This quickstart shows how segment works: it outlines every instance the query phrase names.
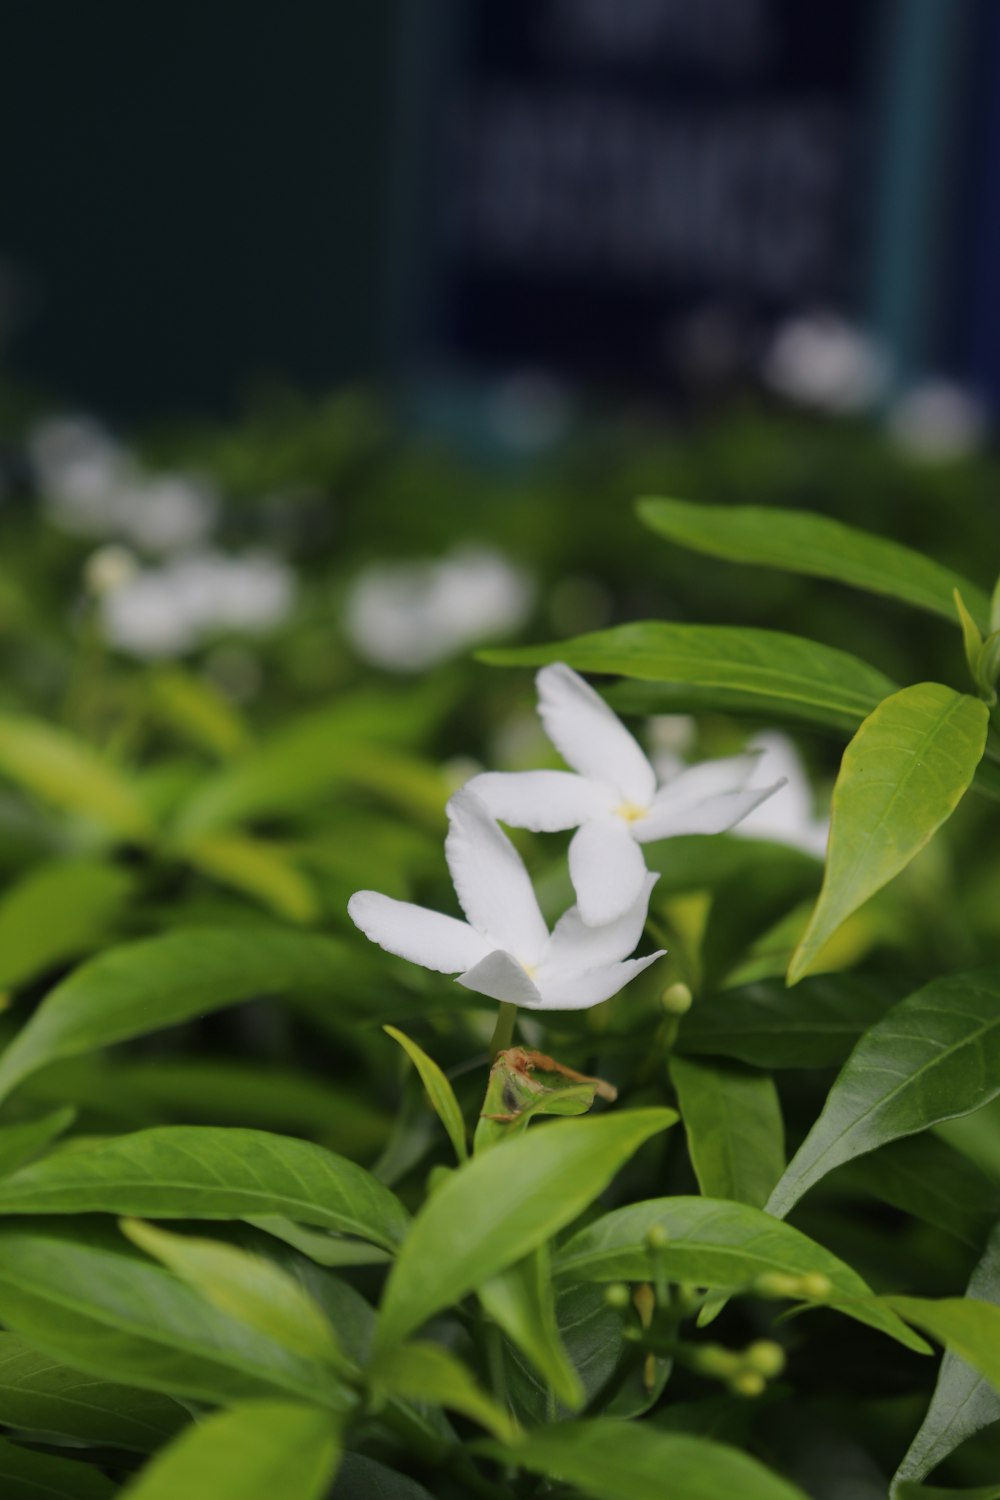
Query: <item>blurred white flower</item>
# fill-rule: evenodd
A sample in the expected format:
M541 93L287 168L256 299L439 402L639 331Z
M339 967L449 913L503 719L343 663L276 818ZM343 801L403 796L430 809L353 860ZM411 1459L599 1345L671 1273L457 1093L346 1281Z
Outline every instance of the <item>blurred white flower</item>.
M240 557L207 551L175 559L158 568L143 569L101 598L101 620L108 642L129 654L144 658L173 657L191 650L203 639L217 633L261 633L274 628L286 618L294 603L295 581L291 568L280 559L265 553Z
M85 562L83 573L85 587L92 596L99 598L120 588L134 577L139 569L139 564L133 553L128 549L112 543L96 550Z
M759 754L755 778L767 783L776 782L783 783L774 794L751 811L733 831L740 836L787 844L824 859L829 832L829 818L816 817L814 791L794 744L788 736L777 731L765 731L754 737L746 748Z
M954 383L942 379L928 381L913 387L896 401L887 418L888 431L899 447L916 458L928 461L943 461L963 456L980 446L985 436L987 421L984 406L971 393Z
M511 633L523 623L530 611L535 591L531 579L499 552L475 546L462 546L441 559L379 564L361 571L347 593L345 623L348 636L360 656L378 666L400 672L419 672L482 642Z
M888 375L888 363L884 353L868 335L835 314L821 312L791 320L779 329L764 358L761 373L766 384L779 393L799 403L833 413L850 413L864 410L875 403L884 390Z

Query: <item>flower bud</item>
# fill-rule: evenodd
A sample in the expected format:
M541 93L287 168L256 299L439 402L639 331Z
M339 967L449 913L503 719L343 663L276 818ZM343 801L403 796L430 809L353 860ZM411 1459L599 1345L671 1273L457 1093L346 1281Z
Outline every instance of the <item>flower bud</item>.
M665 1227L658 1223L654 1223L648 1229L645 1236L645 1241L650 1250L657 1251L665 1248L669 1242L669 1234Z
M730 1391L735 1395L747 1398L755 1398L760 1396L766 1388L766 1381L763 1375L754 1370L744 1369L731 1379L728 1383Z
M750 1345L744 1352L744 1359L749 1370L755 1372L766 1379L774 1378L782 1373L785 1365L785 1353L779 1344L769 1340L759 1340Z
M678 982L666 987L661 996L661 1004L668 1014L679 1017L687 1013L690 1009L693 1002L693 997L690 988L682 982Z
M691 1359L692 1368L705 1375L731 1382L740 1376L744 1371L742 1357L719 1344L706 1344L696 1349Z
M623 1311L627 1309L630 1303L629 1289L624 1282L614 1282L607 1285L604 1292L604 1302L610 1308Z
M643 1329L648 1329L652 1321L656 1306L656 1298L652 1286L645 1282L637 1287L633 1295L633 1300Z

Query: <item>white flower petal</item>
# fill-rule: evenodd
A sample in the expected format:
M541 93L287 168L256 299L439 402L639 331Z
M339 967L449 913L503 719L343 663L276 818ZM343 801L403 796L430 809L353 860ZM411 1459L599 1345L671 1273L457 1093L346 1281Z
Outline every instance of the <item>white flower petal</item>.
M621 799L615 791L574 773L554 770L502 773L488 772L473 777L464 788L479 796L493 817L514 827L530 829L537 832L553 832L578 827L587 820L610 813Z
M682 770L656 792L653 806L682 800L685 804L743 789L760 765L761 751L752 751L729 757L706 760Z
M540 972L573 974L620 961L632 953L640 939L645 924L650 895L659 875L646 873L638 899L616 920L601 926L589 926L583 922L577 906L570 908L557 922L540 966Z
M522 963L535 963L548 939L548 930L538 907L531 880L517 851L475 794L464 788L453 796L447 807L450 823L445 845L446 858L460 903L474 929L490 939L490 947L512 951Z
M632 824L633 836L642 844L669 837L690 834L716 834L730 830L753 810L785 784L782 780L770 786L727 792L693 804L667 802L654 804L648 815Z
M547 974L540 969L536 977L542 997L542 1010L580 1010L598 1004L616 994L633 978L662 956L665 950L660 950L646 957L602 966L577 975Z
M471 990L498 1001L512 1003L529 1008L541 1008L542 998L534 983L520 963L510 954L501 950L494 950L458 978L456 982Z
M582 826L571 841L569 852L569 867L580 916L588 926L606 925L624 916L640 897L647 876L644 858L630 831L630 827L620 816L591 821Z
M611 786L621 793L621 800L645 807L651 802L656 788L655 774L648 759L636 741L611 709L584 680L563 663L557 663L542 668L536 679L539 696L539 712L549 738L572 768L591 779Z
M359 891L348 902L348 912L355 925L372 941L390 953L435 971L452 974L468 969L489 951L489 943L467 923L408 902L402 902L373 891Z

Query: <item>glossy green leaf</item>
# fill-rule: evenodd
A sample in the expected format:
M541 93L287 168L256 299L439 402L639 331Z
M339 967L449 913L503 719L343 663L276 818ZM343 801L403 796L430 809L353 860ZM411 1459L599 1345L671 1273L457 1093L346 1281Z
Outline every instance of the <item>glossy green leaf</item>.
M38 1117L0 1126L0 1177L8 1174L43 1150L45 1146L65 1132L75 1120L76 1111L71 1107L65 1107Z
M771 1076L729 1063L674 1057L670 1060L669 1069L687 1139L689 1153L700 1190L706 1197L738 1201L762 1208L785 1166L783 1117L777 1092Z
M322 1310L297 1281L274 1262L246 1250L219 1241L169 1232L145 1222L126 1220L119 1225L130 1240L188 1284L214 1306L272 1338L295 1353L336 1365L345 1363L333 1331Z
M983 1246L993 1225L1000 1219L1000 1186L975 1165L930 1132L904 1137L851 1161L838 1169L837 1181L867 1193L927 1223L935 1225L977 1250Z
M320 908L318 897L310 881L283 850L258 838L237 832L223 830L204 833L184 841L179 851L190 864L211 878L248 895L279 916L296 923L310 923L318 917Z
M830 833L824 882L814 913L789 967L789 984L802 978L845 919L906 866L954 811L973 778L984 751L989 718L985 703L936 683L922 683L902 690L883 701L863 723L845 752L833 796Z
M658 685L637 697L635 711L647 713L710 709L751 714L826 726L850 733L896 685L879 671L847 653L801 637L773 631L722 626L649 622L624 625L554 644L482 652L479 659L499 665L532 666L560 660L579 671L619 675Z
M443 1124L459 1161L465 1160L468 1155L465 1125L461 1110L451 1084L437 1063L432 1059L411 1039L395 1027L386 1025L382 1029L401 1046L417 1070L432 1106Z
M99 944L125 906L134 882L124 870L93 860L68 860L49 863L36 868L6 890L0 903L0 988L14 988Z
M536 1371L548 1385L557 1401L570 1410L578 1410L584 1401L584 1389L578 1373L569 1358L560 1336L548 1248L543 1246L482 1284L477 1292L486 1312L531 1363Z
M922 1480L970 1436L1000 1419L1000 1395L984 1376L955 1353L945 1352L932 1399L921 1426L894 1476L892 1493L895 1500L903 1488L900 1482ZM966 1297L1000 1305L1000 1230L995 1230L968 1284Z
M68 1152L56 1152L0 1181L0 1215L106 1213L159 1218L237 1219L252 1215L279 1215L317 1227L355 1235L391 1250L406 1234L407 1214L392 1192L358 1165L310 1142L266 1132L223 1127L165 1126L115 1137Z
M121 1494L121 1500L223 1500L323 1500L336 1473L341 1450L338 1430L329 1413L307 1405L259 1400L211 1416L190 1429L153 1460Z
M0 1058L0 1099L6 1096L16 1084L45 1064L154 1031L254 997L308 991L328 994L349 984L354 959L349 948L334 939L261 925L254 929L250 940L246 928L190 928L120 946L88 961L53 989Z
M0 1437L0 1490L5 1500L109 1500L120 1492L115 1484L95 1468L87 1464L22 1447Z
M767 1207L770 1213L784 1217L807 1190L837 1166L900 1137L912 1135L942 1121L973 1111L1000 1094L1000 969L939 978L897 1004L859 1042L832 1087L821 1114L776 1187Z
M399 1342L438 1311L451 1304L531 1252L582 1212L604 1189L619 1169L647 1139L677 1122L674 1110L641 1109L542 1125L464 1163L435 1191L414 1221L387 1282L377 1333L380 1348Z
M898 984L854 974L829 974L805 979L791 992L783 981L763 980L701 999L682 1021L676 1049L683 1054L724 1056L761 1068L823 1068L840 1066L865 1031L882 1018L902 994Z
M470 1418L504 1441L514 1432L510 1419L494 1399L479 1387L471 1373L457 1358L439 1345L428 1342L412 1342L381 1350L369 1367L368 1376L377 1388L398 1398L441 1406Z
M828 1294L806 1284L793 1293L804 1301L827 1301L844 1313L877 1328L911 1347L925 1352L927 1346L877 1303L863 1302L870 1292L862 1278L833 1254L797 1230L746 1204L682 1196L644 1201L609 1213L578 1232L562 1245L554 1260L555 1276L576 1281L650 1281L659 1270L669 1279L720 1290L751 1289L760 1277L775 1274L792 1278L822 1276L830 1284Z
M168 1271L139 1255L109 1226L81 1221L68 1225L53 1223L0 1224L0 1318L8 1328L51 1358L104 1380L218 1404L284 1393L342 1411L351 1398L327 1365L293 1354L281 1344L215 1308Z
M71 812L87 816L123 838L144 843L153 832L150 816L139 794L127 777L110 761L66 731L37 720L0 714L0 773L44 801Z
M718 1500L727 1495L743 1500L806 1500L801 1491L748 1455L705 1439L658 1431L646 1424L631 1424L605 1419L560 1424L536 1430L505 1448L495 1444L483 1445L498 1459L574 1487L593 1500L675 1500Z
M0 1424L38 1434L49 1434L83 1443L151 1453L171 1437L189 1420L186 1410L167 1396L98 1379L52 1360L13 1333L0 1333Z
M644 498L636 504L641 521L662 536L696 551L744 565L760 565L831 580L896 599L951 620L953 616L953 590L959 586L981 625L988 620L989 601L983 590L924 555L897 542L853 528L831 517L804 511L773 507L703 505L670 499Z

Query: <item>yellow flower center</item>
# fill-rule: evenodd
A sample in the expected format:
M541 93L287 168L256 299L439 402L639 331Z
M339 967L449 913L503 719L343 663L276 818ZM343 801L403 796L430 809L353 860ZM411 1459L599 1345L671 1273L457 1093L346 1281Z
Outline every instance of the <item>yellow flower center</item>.
M629 823L633 823L645 817L648 811L646 807L630 802L624 802L615 809L615 813Z

